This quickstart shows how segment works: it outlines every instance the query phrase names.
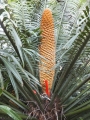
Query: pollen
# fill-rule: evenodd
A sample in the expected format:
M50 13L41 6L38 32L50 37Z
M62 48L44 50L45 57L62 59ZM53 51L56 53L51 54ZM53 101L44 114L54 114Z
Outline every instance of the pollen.
M39 47L39 52L42 57L43 55L43 59L41 56L40 61L39 68L40 80L42 87L44 93L45 91L45 82L43 81L48 80L48 88L50 92L52 85L54 77L55 69L54 70L55 62L55 43L54 28L54 22L51 10L48 8L46 8L43 13L42 15L40 27L41 31L42 31L41 36L42 36L41 43Z

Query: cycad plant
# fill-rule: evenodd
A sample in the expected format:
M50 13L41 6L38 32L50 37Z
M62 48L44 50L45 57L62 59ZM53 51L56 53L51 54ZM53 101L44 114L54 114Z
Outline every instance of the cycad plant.
M41 0L33 1L34 0L28 1L25 0L21 1L17 1L11 2L1 4L0 11L0 26L1 24L0 33L0 94L0 119L3 120L65 120L90 120L90 113L89 115L90 108L90 82L89 84L90 76L90 54L90 12L89 8L90 6L86 6L88 2L79 1L73 0L64 0L58 1L52 0L52 2L48 1ZM83 7L83 3L85 7Z

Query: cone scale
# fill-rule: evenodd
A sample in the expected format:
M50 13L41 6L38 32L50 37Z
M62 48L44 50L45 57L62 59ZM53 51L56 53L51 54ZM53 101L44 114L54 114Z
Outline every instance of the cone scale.
M42 32L41 37L42 35L41 43L39 47L39 51L40 55L44 57L45 58L40 58L39 71L40 76L40 80L42 87L43 92L47 92L46 91L50 92L52 86L54 75L55 69L54 71L55 59L55 43L54 28L54 22L51 10L48 8L46 8L43 13L42 16L41 21L40 28ZM48 82L45 81L47 80ZM47 89L48 87L48 91ZM46 84L47 83L49 84Z

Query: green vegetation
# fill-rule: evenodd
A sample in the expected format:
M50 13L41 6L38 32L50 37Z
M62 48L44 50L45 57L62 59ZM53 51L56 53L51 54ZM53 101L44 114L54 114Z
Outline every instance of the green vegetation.
M60 2L55 0L50 1L42 0L8 0L0 3L0 120L89 120L90 118L90 80L90 25L90 2L87 0L60 0ZM40 28L40 22L43 10L48 6L52 11L53 17L54 17L56 48L56 65L51 69L55 69L55 74L53 83L51 91L51 96L49 97L45 94L43 94L41 84L40 85L39 68L40 58L42 57L44 59L39 53L39 49L38 48L41 42L42 37L41 34L42 32Z

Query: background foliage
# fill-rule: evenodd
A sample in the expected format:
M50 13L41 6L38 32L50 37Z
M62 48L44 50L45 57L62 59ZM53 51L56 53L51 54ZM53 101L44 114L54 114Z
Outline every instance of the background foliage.
M31 114L30 107L30 101L35 100L33 103L37 103L40 107L38 108L43 112L43 106L41 96L40 97L41 91L41 86L39 82L39 70L38 65L40 57L44 57L39 55L38 47L40 43L41 36L40 35L41 31L39 27L40 27L40 21L43 10L47 7L51 8L53 14L55 27L56 52L56 64L54 67L55 71L55 75L53 84L52 89L52 95L50 99L51 106L57 96L60 100L60 104L62 107L61 114L58 119L63 120L67 117L67 120L89 120L90 116L89 114L90 106L90 87L89 83L90 77L90 22L90 10L89 1L83 0L61 0L60 2L55 0L50 1L42 0L30 0L32 1L26 0L20 0L13 1L15 0L11 0L7 1L1 1L0 6L0 26L1 24L0 32L0 115L1 119L13 119L17 120L26 119L24 120L30 119L34 119L29 115ZM34 89L38 93L36 94L32 93ZM7 118L7 115L11 116Z

